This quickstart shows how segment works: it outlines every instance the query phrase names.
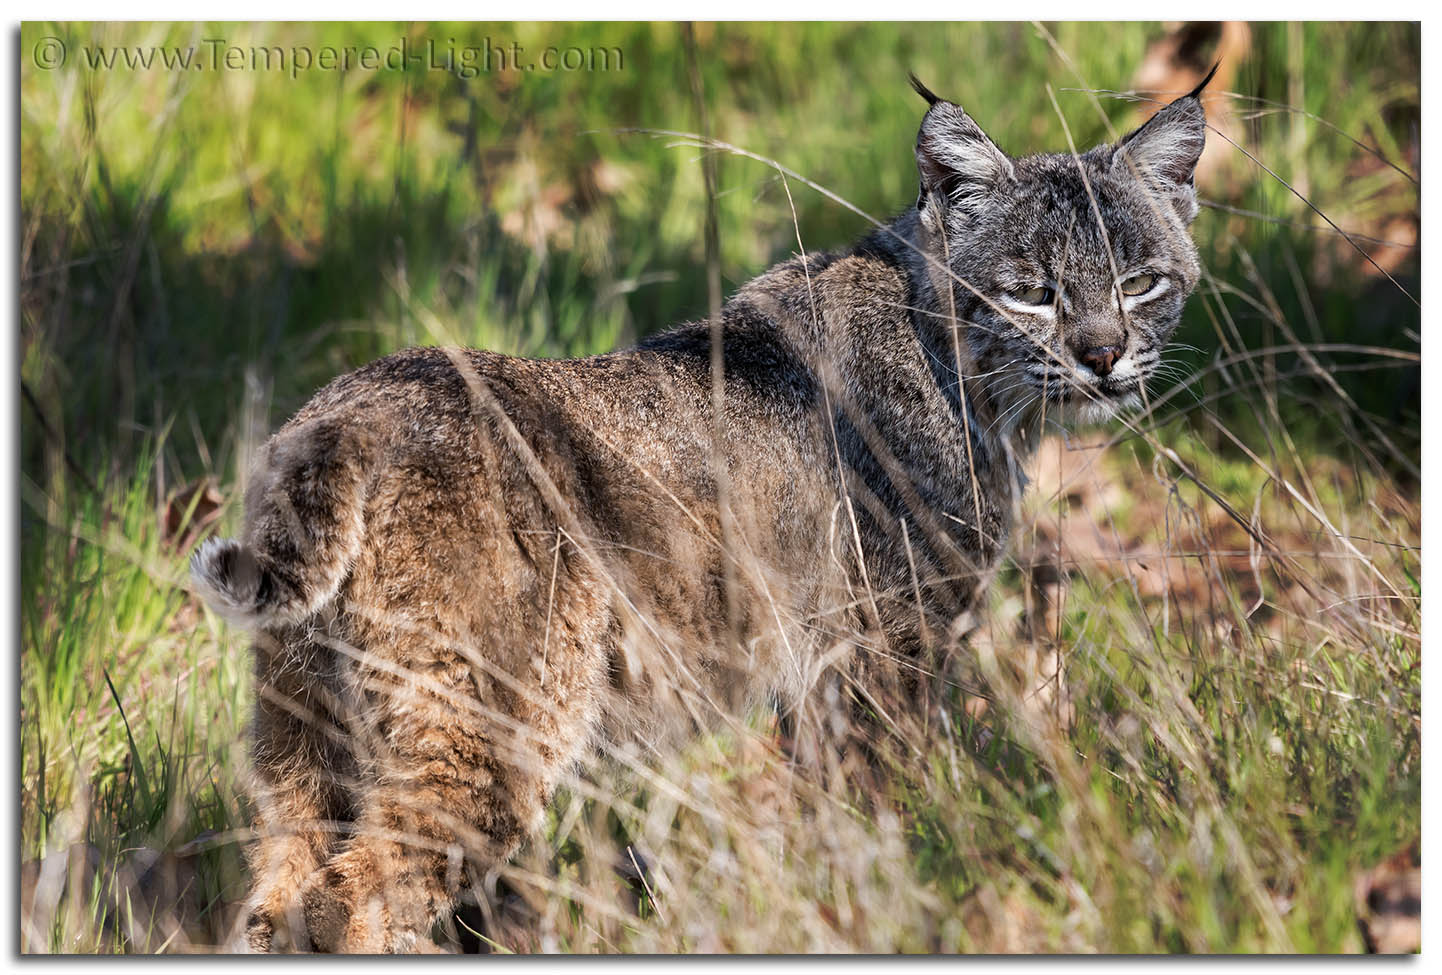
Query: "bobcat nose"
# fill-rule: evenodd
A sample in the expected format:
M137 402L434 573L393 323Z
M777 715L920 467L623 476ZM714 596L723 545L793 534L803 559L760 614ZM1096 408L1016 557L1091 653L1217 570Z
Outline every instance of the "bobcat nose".
M1117 361L1121 357L1122 349L1118 346L1101 346L1087 349L1079 355L1080 361L1094 371L1098 377L1103 377L1109 375Z

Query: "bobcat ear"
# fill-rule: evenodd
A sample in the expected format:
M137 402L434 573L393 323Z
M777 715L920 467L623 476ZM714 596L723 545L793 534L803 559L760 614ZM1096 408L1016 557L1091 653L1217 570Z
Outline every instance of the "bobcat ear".
M1131 174L1163 194L1185 193L1189 202L1182 215L1189 221L1196 213L1194 172L1205 145L1206 123L1200 94L1217 70L1215 66L1196 89L1165 106L1140 127L1122 138L1113 157L1113 169L1118 175Z
M987 195L1014 176L1012 161L986 135L973 119L958 105L935 96L912 76L913 87L931 103L919 130L915 150L921 184L917 207L925 213L928 199L943 208L956 208L965 214L974 214L982 209Z

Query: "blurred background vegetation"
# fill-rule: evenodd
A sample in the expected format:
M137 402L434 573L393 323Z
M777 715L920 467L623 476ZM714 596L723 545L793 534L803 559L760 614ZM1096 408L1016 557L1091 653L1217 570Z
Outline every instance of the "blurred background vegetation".
M601 352L706 311L701 150L648 130L700 129L684 28L671 24L30 24L21 27L22 859L35 862L30 889L56 898L33 945L171 947L124 930L115 908L73 893L121 848L168 856L198 836L220 836L246 820L235 782L248 688L243 639L201 612L185 591L184 556L203 528L238 524L238 480L250 448L332 376L407 344L460 343L543 357ZM1416 24L915 24L697 24L694 49L711 135L788 166L883 221L915 200L914 137L923 106L905 83L908 70L963 106L1012 153L1090 146L1139 124L1149 106L1186 90L1221 55L1207 110L1215 131L1197 181L1205 206L1193 229L1209 274L1186 312L1176 378L1190 383L1150 425L1193 452L1239 509L1260 489L1255 453L1327 459L1328 498L1355 500L1381 482L1405 500L1417 494L1419 434L1419 30ZM726 291L794 251L842 247L868 230L866 220L757 161L718 153L721 266ZM211 38L239 49L433 45L438 59L468 46L521 47L527 63L552 46L610 58L610 70L493 70L468 78L443 70L210 70ZM1347 731L1358 751L1400 768L1396 806L1376 820L1402 834L1415 816L1410 746L1386 723ZM203 914L235 897L237 844L216 842L195 854ZM87 68L97 49L194 48L202 69ZM88 850L63 902L42 856L77 843ZM1417 526L1387 510L1405 551ZM56 38L65 62L53 69L37 52ZM1140 946L1177 947L1167 931ZM1297 940L1332 950L1342 937Z

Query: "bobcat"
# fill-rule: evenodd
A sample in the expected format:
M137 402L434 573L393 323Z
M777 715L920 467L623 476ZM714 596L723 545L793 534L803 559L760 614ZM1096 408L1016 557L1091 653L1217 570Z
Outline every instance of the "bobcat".
M1048 418L1102 419L1135 402L1200 274L1188 227L1198 210L1192 178L1206 133L1200 86L1118 141L1085 152L1008 157L961 107L912 82L928 104L915 147L921 187L915 206L844 253L800 254L741 287L714 321L683 325L622 351L574 360L534 361L477 350L408 349L328 384L268 442L247 489L244 539L209 539L191 561L195 587L218 612L255 631L256 705L251 756L258 831L245 935L249 949L389 952L427 949L432 923L455 902L463 872L502 864L538 825L559 778L599 744L638 735L648 742L766 700L824 737L825 715L845 695L884 715L922 707L1005 548L1027 454Z

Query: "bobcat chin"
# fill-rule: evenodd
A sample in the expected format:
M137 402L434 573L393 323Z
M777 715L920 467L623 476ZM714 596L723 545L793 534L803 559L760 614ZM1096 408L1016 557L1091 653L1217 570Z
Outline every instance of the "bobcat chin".
M1200 274L1188 227L1198 210L1192 176L1206 137L1199 87L1117 142L1076 154L1007 155L962 108L913 83L929 103L915 146L921 189L915 205L847 251L791 258L741 287L720 312L720 411L714 409L712 323L686 324L622 351L575 360L535 361L475 350L410 349L333 380L268 441L247 491L243 538L208 541L191 560L195 587L219 613L255 631L256 705L251 755L257 831L245 940L250 950L405 951L432 947L428 931L466 882L507 859L538 826L559 779L604 741L658 740L768 701L819 742L851 694L900 721L929 707L978 598L1005 552L1024 460L1044 422L1108 417L1139 396Z

